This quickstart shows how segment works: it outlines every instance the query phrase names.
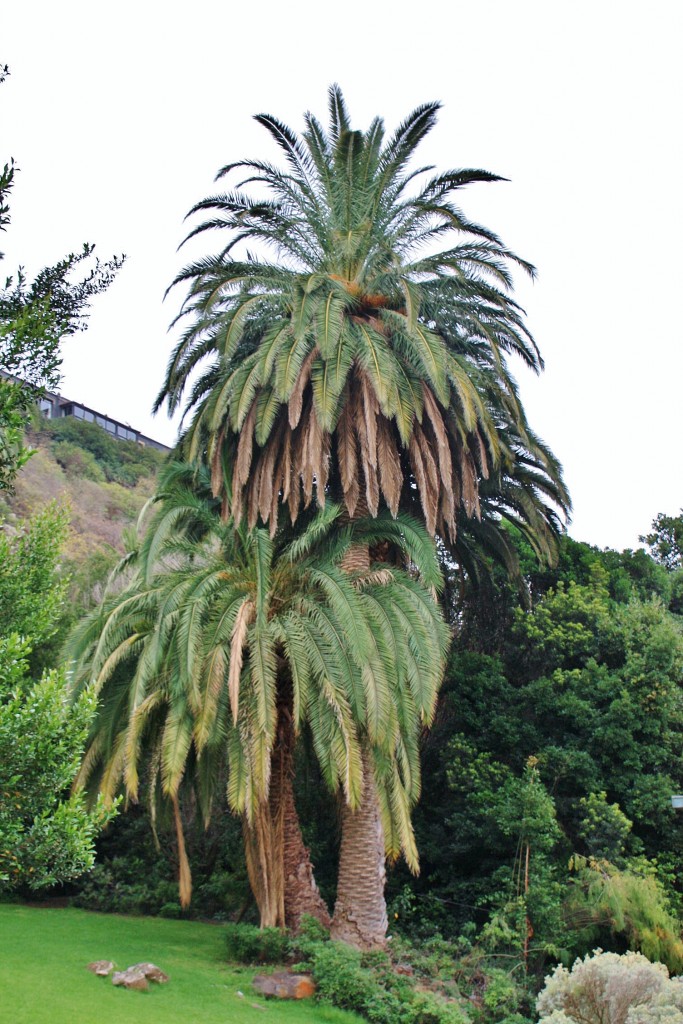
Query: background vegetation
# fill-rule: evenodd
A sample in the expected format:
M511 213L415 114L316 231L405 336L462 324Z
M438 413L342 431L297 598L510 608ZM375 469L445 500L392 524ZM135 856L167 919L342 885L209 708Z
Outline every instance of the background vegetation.
M532 1019L534 994L550 966L600 946L618 952L635 947L679 972L683 961L680 939L682 827L669 798L680 787L683 714L680 685L683 662L680 516L658 516L639 551L602 551L564 537L556 570L539 572L524 542L513 534L523 573L517 586L493 565L477 587L448 567L445 610L454 630L454 641L433 728L423 736L424 792L414 816L422 872L416 879L399 866L388 873L393 961L410 963L414 978L431 993L483 1021ZM75 737L71 758L82 740L85 720L74 715L66 732L50 701L58 700L53 664L69 623L96 598L111 563L124 549L124 532L151 491L157 454L92 434L74 421L66 431L40 423L31 440L39 451L18 476L15 495L7 499L0 576L0 613L6 694L19 690L44 704L53 725ZM130 806L98 839L95 865L76 885L65 871L54 893L89 909L246 922L257 920L247 881L239 820L225 814L206 831L190 798L182 808L195 885L191 908L182 912L178 899L176 838L172 820L159 817L155 844L145 805ZM387 965L311 947L300 952L331 998L376 1020L399 1020ZM305 736L297 751L296 799L323 896L333 902L339 839L338 813L334 799L326 795ZM29 871L43 871L40 852L26 858L13 886L26 897L36 890ZM62 489L76 505L76 531L67 512L44 502ZM60 782L33 786L23 766L27 791L65 788L74 762L66 760ZM43 692L35 687L46 669L50 683ZM58 553L71 528L67 560ZM29 524L18 517L23 510L33 513ZM35 641L9 639L10 631Z

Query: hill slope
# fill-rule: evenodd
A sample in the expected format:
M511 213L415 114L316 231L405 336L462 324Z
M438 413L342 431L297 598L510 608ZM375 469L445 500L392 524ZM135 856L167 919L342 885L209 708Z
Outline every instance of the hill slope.
M144 504L153 492L157 472L166 457L164 453L110 437L101 427L70 418L50 421L38 420L26 441L36 451L18 475L14 495L0 497L0 520L9 523L29 516L53 499L70 507L71 529L64 554L66 562L79 568L90 561L110 560L123 551L122 537L125 528L134 524Z

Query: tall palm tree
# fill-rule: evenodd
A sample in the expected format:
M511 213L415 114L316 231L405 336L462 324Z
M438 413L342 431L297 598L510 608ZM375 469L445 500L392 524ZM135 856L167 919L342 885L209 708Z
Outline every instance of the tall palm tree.
M122 781L130 798L138 798L140 765L143 756L151 767L152 782L174 806L181 859L181 895L189 899L189 866L184 855L178 803L181 783L192 777L206 816L220 797L215 791L222 761L227 763L229 806L243 816L248 871L264 925L296 925L303 912L326 918L301 836L292 792L293 746L297 732L308 727L326 781L354 808L361 802L363 757L372 757L377 765L380 799L390 855L403 852L413 867L417 860L409 813L419 790L418 732L431 717L445 657L446 630L430 589L440 579L432 545L420 527L402 515L397 521L365 520L339 528L340 509L328 504L296 539L270 538L263 527L252 531L221 521L219 504L180 468L171 468L155 515L136 558L132 577L76 633L71 644L75 690L93 684L101 699L101 711L87 750L80 781L94 775L106 797L112 798ZM411 573L384 565L351 575L339 567L352 545L369 545L386 535L416 570Z
M466 219L451 197L468 183L501 180L484 170L447 171L415 185L432 167L408 173L407 166L420 142L434 125L439 104L419 106L387 141L380 118L365 132L352 130L341 92L335 85L330 91L330 122L328 131L309 113L302 138L269 114L257 117L287 156L286 170L261 161L239 161L220 169L219 179L244 169L248 176L236 190L204 199L190 213L211 213L187 238L215 229L227 236L216 255L189 264L173 283L189 285L179 320L188 324L173 354L157 403L175 411L194 372L201 367L185 408L194 415L184 441L191 456L209 456L215 489L238 522L245 511L252 526L259 518L275 531L279 507L287 502L292 520L315 495L322 506L328 493L344 503L350 516L366 509L374 516L382 502L393 513L417 490L428 530L454 541L460 508L469 516L479 514L479 482L519 457L507 442L504 426L512 423L524 449L530 449L547 477L556 471L528 429L505 358L513 353L536 371L543 363L510 291L512 264L532 274L534 268L504 247L494 233Z
M271 115L257 117L286 156L285 168L259 160L233 162L222 168L217 177L244 176L234 190L200 201L190 213L207 215L187 237L216 231L224 237L215 255L190 263L175 280L189 289L177 321L185 325L156 404L179 408L191 383L184 411L191 417L182 442L191 458L205 458L226 514L277 530L281 507L287 504L292 524L314 498L321 507L329 497L343 505L349 518L417 506L428 530L452 545L459 544L459 526L480 521L486 481L498 483L512 501L499 503L538 536L539 547L553 542L555 499L561 511L569 505L557 462L529 429L506 358L513 355L538 372L543 362L511 292L513 267L533 275L533 267L510 251L493 232L467 219L453 198L467 184L501 180L484 170L453 170L435 174L432 167L408 168L418 146L435 123L439 104L418 106L388 139L378 118L365 132L353 130L341 91L334 85L329 93L329 128L307 113L301 137ZM505 547L496 512L478 531ZM375 786L369 758L363 787L370 794ZM340 933L349 931L339 917Z

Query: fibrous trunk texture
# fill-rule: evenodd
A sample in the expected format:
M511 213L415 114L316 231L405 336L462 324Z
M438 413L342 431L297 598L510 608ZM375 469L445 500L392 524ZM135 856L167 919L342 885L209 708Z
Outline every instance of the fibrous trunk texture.
M367 750L362 750L363 788L360 806L355 811L343 803L341 825L342 831L337 896L331 928L332 938L362 949L382 948L386 942L387 918L384 891L386 875L384 837L371 757ZM342 568L349 573L363 572L370 567L370 554L367 545L353 545L342 560ZM366 495L361 494L356 511L358 518L368 514Z
M243 816L243 829L246 863L249 880L259 911L261 928L285 926L284 904L284 869L282 823L273 819L269 801L263 801L253 812L251 822Z
M284 910L286 926L296 932L299 928L304 915L311 915L328 929L330 925L330 915L316 884L308 848L304 844L294 799L293 782L294 771L293 756L295 737L292 719L288 709L280 714L277 746L274 757L271 790L274 816L282 819L283 841Z
M309 914L329 928L329 913L316 885L308 849L304 846L293 794L293 753L295 737L289 708L280 706L276 744L273 751L269 797L255 811L251 822L243 818L243 827L247 868L250 884L259 910L261 927L286 927L298 930L303 914Z
M386 944L387 916L384 892L386 874L384 837L371 758L368 752L363 751L363 794L360 806L354 812L345 803L342 810L342 835L337 896L331 928L332 938L362 949L382 948Z

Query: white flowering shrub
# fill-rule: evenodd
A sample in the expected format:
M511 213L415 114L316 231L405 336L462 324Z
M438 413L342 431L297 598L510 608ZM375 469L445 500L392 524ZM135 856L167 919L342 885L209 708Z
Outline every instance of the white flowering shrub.
M621 955L597 950L582 960L577 959L570 971L560 965L546 978L545 985L538 997L536 1007L539 1014L539 1024L683 1024L683 980L671 977L665 965L651 962L641 954L631 952Z

